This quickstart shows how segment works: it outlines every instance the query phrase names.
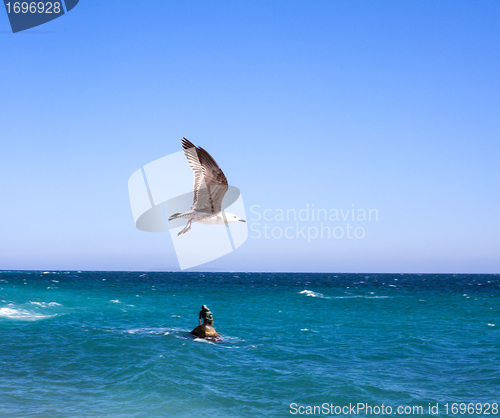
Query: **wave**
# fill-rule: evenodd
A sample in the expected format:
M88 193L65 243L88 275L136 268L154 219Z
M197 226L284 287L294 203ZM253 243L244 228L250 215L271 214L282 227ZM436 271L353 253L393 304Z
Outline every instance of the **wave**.
M305 294L306 296L322 298L327 299L348 299L355 298L376 299L381 299L392 298L392 296L388 296L366 295L354 295L332 296L326 296L318 292L316 292L308 290L304 290L298 293L301 294Z
M18 320L33 321L49 318L56 315L46 315L40 314L35 312L22 309L6 307L2 307L4 308L0 308L0 318L5 318Z
M168 335L172 333L176 333L180 332L185 333L191 331L183 328L174 327L166 328L157 328L151 327L153 328L138 328L126 330L122 330L121 332L131 334L149 334L164 335Z
M321 293L308 290L304 290L298 293L303 294L307 295L306 296L322 298L327 299L342 299L357 298L362 297L364 296L358 295L350 295L336 296L330 297L332 296L326 296Z
M197 337L193 339L193 341L198 342L209 344L215 345L217 343L214 341L208 340L203 338L199 338Z
M31 304L43 307L49 307L58 306L62 306L62 305L56 302L47 302L49 303L43 302L29 302L29 304Z
M316 292L308 290L304 290L298 293L303 294L307 295L305 296L316 297L329 299L331 298L323 295L323 294Z

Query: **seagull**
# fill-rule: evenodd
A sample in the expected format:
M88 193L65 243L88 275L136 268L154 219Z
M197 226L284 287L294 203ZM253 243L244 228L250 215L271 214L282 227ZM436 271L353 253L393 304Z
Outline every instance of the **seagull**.
M200 147L193 145L190 141L183 137L181 141L184 153L194 174L194 198L191 210L183 213L176 213L170 216L169 221L180 218L189 219L188 223L177 235L185 234L190 230L192 221L204 224L226 224L230 222L247 222L233 214L222 211L222 204L224 196L228 189L228 182L223 172L213 158L207 151Z

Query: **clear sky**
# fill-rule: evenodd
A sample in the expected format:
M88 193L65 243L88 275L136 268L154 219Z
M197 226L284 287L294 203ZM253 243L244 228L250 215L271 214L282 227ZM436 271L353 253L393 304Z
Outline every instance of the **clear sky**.
M141 232L134 227L127 187L128 177L143 165L179 150L182 135L211 152L231 183L242 191L250 233L249 239L233 253L202 266L198 270L247 271L410 272L457 272L500 273L500 23L500 1L487 1L193 1L82 1L68 14L31 30L12 35L6 13L0 10L0 269L169 270L179 269L169 234ZM364 238L307 238L307 228L321 228L316 220L299 221L275 219L280 210L298 211L307 207L331 212L375 208L379 220L361 221L328 220L323 227L363 227ZM265 226L277 236L289 227L288 238L264 238ZM269 221L257 220L265 211Z

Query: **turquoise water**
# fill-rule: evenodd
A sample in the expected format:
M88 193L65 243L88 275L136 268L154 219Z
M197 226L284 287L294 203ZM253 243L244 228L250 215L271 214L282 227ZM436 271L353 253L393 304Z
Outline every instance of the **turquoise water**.
M0 417L267 417L301 416L297 407L328 405L340 406L362 403L372 406L390 405L395 415L397 406L423 406L426 417L429 403L440 406L437 416L446 416L445 403L500 403L500 275L304 274L234 273L4 272L0 276ZM216 330L224 336L224 342L214 343L192 338L188 332L197 325L199 308L206 303L214 314ZM377 416L361 411L359 416Z

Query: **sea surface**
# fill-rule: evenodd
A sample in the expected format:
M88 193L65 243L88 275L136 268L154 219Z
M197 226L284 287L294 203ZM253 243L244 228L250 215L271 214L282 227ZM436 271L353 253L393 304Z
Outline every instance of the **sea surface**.
M452 403L481 405L484 411L490 403L489 414L475 415L488 417L500 415L491 405L500 402L500 275L487 275L199 273L35 271L1 271L0 276L0 417L118 417L271 417L323 415L353 415L352 411L336 414L334 408L360 404L372 407L390 406L395 416L400 406L422 406L423 414L403 413L407 416L472 416L450 411ZM201 304L208 305L214 316L216 330L223 335L223 342L211 342L191 337L189 333L197 324ZM358 416L382 416L380 412L359 409ZM429 404L436 408L429 413Z

